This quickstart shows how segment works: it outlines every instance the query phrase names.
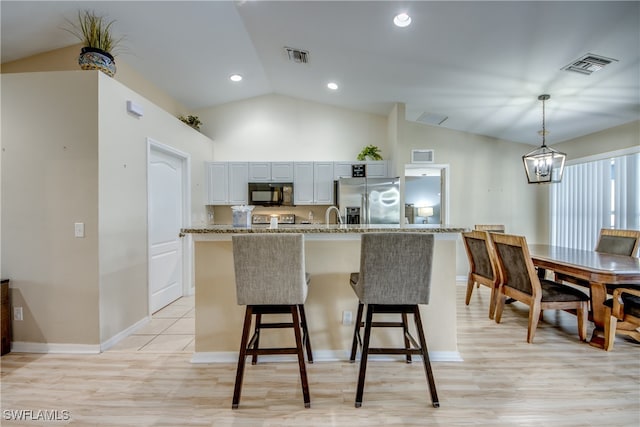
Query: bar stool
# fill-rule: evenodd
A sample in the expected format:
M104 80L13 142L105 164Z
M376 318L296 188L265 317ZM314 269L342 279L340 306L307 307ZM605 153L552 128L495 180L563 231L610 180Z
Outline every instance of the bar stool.
M309 390L304 357L305 343L308 357L312 363L312 356L303 305L306 300L309 276L305 272L304 243L303 234L274 234L245 234L232 236L234 265L238 305L246 305L245 315L232 404L233 409L238 408L241 393L246 357L252 355L252 362L256 364L258 355L277 354L297 354L304 402L306 408L310 407ZM296 346L283 348L259 348L260 330L269 328L293 328ZM290 314L293 322L263 322L263 314ZM253 316L257 316L253 336L249 339Z
M418 354L422 356L433 407L439 407L435 383L431 367L418 304L427 304L429 299L434 241L434 235L425 233L395 233L364 233L361 238L361 251L360 272L350 274L350 283L359 300L354 332L350 361L354 363L358 344L362 345L359 376L355 401L355 408L361 407L362 404L368 354L405 354L407 363L411 363L411 355ZM369 348L372 327L398 327L403 329L404 348ZM401 322L373 322L373 315L377 313L393 313L401 315ZM419 342L409 333L407 318L408 313L413 314ZM367 307L366 320L361 322L365 303ZM364 340L360 336L360 329L364 326Z

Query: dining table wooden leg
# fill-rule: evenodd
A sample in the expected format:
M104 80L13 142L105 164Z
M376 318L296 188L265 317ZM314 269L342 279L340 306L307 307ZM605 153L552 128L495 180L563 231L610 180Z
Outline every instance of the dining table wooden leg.
M607 297L607 291L605 283L590 282L590 289L591 309L595 328L589 341L590 345L600 348L604 348L604 327L606 319L606 312L604 304Z

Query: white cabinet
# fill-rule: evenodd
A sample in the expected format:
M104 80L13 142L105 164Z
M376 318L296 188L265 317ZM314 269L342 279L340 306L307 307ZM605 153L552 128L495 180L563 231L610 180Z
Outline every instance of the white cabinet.
M352 164L355 162L334 162L334 179L337 180L340 178L350 178L352 175Z
M229 162L229 187L228 203L234 205L242 204L244 205L248 204L248 162Z
M294 162L294 203L297 205L332 205L334 202L333 187L334 179L333 162Z
M334 166L333 162L314 162L314 176L313 174L314 182L314 204L327 205L334 205Z
M249 162L249 182L292 182L294 174L293 169L293 162Z
M205 168L207 188L207 205L215 205L226 204L228 201L228 184L229 180L228 175L228 162L205 162Z
M294 205L334 205L334 181L342 177L351 177L351 165L356 164L366 164L367 177L387 177L387 161L374 161L360 162L356 161L338 162L210 162L206 162L207 190L207 204L211 205L248 204L248 182L294 182Z
M313 162L294 162L294 204L299 205L310 205L314 204L314 166Z
M380 161L368 161L334 162L334 179L337 180L342 177L352 177L352 165L361 164L366 164L366 176L371 178L382 177L388 177L387 162L385 159Z
M248 200L247 188L248 180L248 162L207 162L205 165L206 170L207 188L207 205L247 204Z
M294 176L293 166L293 162L271 162L271 177L272 181L277 182L293 182Z
M367 177L375 178L378 177L388 177L389 175L387 169L387 161L381 160L383 161L366 161L366 171Z

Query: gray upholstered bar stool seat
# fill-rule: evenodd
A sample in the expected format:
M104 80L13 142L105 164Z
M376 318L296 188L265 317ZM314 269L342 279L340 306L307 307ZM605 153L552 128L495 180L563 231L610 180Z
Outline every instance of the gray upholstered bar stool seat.
M368 354L405 354L407 363L411 363L411 355L418 354L422 356L433 407L439 407L435 383L431 367L418 304L429 304L429 298L433 255L434 235L425 233L410 233L395 232L391 233L364 233L361 239L361 252L360 271L350 275L350 283L359 300L350 359L354 363L359 341L362 346L359 377L354 405L359 408L362 403ZM398 327L403 329L404 348L370 348L371 331L373 327ZM401 322L373 322L373 315L378 313L393 313L401 315ZM413 314L418 338L418 342L409 332L407 318L408 313ZM366 320L361 322L365 303L367 307ZM364 325L364 338L360 338L360 330Z
M274 234L245 234L232 236L234 265L237 296L237 304L246 306L235 384L232 408L238 408L241 393L246 357L251 355L255 364L258 355L277 354L297 354L304 402L305 407L310 407L309 391L304 356L304 345L306 344L308 358L312 361L311 352L303 306L307 296L308 276L305 272L304 241L302 234ZM296 347L276 348L259 348L260 330L269 328L293 328ZM291 314L292 322L264 323L262 316L269 314ZM253 337L249 339L253 316L257 317Z

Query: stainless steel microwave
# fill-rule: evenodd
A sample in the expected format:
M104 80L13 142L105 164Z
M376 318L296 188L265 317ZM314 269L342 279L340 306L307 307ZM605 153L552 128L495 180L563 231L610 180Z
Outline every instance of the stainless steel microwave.
M254 182L248 184L249 205L266 206L293 206L293 183Z

